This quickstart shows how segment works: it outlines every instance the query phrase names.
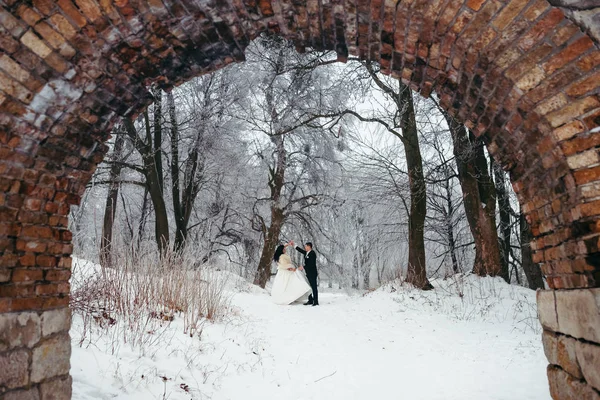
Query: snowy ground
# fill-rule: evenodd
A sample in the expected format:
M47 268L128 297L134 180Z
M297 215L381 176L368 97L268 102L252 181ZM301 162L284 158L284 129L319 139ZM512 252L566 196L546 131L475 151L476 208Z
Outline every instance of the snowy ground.
M205 324L201 335L193 337L183 334L183 324L177 318L168 325L141 349L121 342L119 332L99 338L87 339L82 347L79 342L84 323L79 316L74 317L72 332L73 344L72 368L74 400L99 399L262 399L328 399L483 400L546 400L550 399L545 372L546 362L541 345L540 332L535 313L535 295L532 291L506 285L498 280L469 277L462 280L435 282L436 290L424 293L406 288L396 283L364 295L325 291L321 296L321 307L294 305L285 307L272 304L266 292L232 278L231 315L223 322Z

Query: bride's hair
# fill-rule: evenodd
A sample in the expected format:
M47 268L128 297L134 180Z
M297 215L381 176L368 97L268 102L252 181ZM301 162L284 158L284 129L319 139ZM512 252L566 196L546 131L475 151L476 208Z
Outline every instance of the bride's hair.
M280 245L276 248L274 256L274 261L277 262L278 262L280 257L284 252L284 245Z

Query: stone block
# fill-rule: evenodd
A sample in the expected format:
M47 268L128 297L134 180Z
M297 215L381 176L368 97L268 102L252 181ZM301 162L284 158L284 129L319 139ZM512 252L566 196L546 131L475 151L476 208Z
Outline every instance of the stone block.
M1 399L4 400L40 400L39 389L37 387L27 390L21 390L9 392L4 395Z
M550 387L550 391L551 395L554 400L600 400L600 395L592 389L592 387L581 381L571 376L560 368L553 366L549 366L547 371Z
M25 312L23 313L16 313L0 314L0 351L4 351L19 347L27 347L31 348L39 342L41 334L41 322L37 313L31 312Z
M563 335L553 333L548 331L544 331L542 337L543 344L545 353L547 358L550 363L559 366L571 375L579 379L584 378L577 360L576 347L577 340Z
M29 363L29 353L25 350L18 350L1 354L0 355L0 375L0 387L4 386L10 389L23 387L29 383L29 373L28 369Z
M548 330L556 332L558 329L558 320L556 312L555 296L555 292L552 290L538 290L537 293L537 298L538 316L543 327Z
M600 343L600 288L591 288L589 289L565 290L555 291L556 301L556 311L558 318L558 329L550 329L573 337L590 341L596 343Z
M67 376L42 383L40 386L41 400L70 400L72 392L72 378L69 376Z
M37 383L50 378L68 374L70 369L71 342L68 334L51 337L51 338L43 342L33 350L32 358L31 377L31 381Z
M594 344L578 341L576 343L576 351L577 359L586 382L600 392L600 344Z
M69 308L65 306L65 308L54 310L44 312L41 317L42 325L42 335L45 337L56 333L65 331L66 332L69 330L71 322L71 313Z

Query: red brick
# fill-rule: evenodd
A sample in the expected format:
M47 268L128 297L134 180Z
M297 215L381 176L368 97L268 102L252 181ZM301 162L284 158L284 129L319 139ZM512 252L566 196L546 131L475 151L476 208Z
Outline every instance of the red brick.
M68 294L69 290L69 284L65 282L61 283L41 284L35 285L35 291L36 295L40 296L51 295Z
M20 226L16 224L8 222L0 222L0 236L18 236L20 231Z
M33 0L33 4L35 8L46 15L49 15L55 6L55 2L51 0Z
M44 304L44 299L40 297L33 297L29 298L15 298L11 300L10 310L15 312L20 311L33 310L37 310L41 309Z
M577 62L577 66L581 71L586 72L594 68L600 64L600 51L595 50L580 58Z
M41 267L48 268L56 267L58 263L57 258L53 256L43 255L38 255L36 259L36 264Z
M58 212L59 205L53 202L47 202L44 207L44 210L49 213L53 214Z
M58 0L57 3L59 7L63 10L65 14L81 28L85 26L87 22L84 16L80 14L74 4L69 0Z
M15 282L20 282L37 281L43 279L43 270L39 269L24 269L18 268L13 270L12 281Z
M36 265L35 256L34 254L27 254L21 257L20 256L19 263L20 265L25 267L30 266L34 266Z
M4 297L17 298L29 297L33 296L36 292L34 284L28 285L10 285L3 284L5 285L0 285L0 298Z
M27 198L24 203L24 207L26 210L35 211L39 211L41 208L42 201L40 199L32 198Z
M51 228L47 226L40 226L30 225L28 226L24 226L21 231L21 236L23 237L34 238L49 239L53 236Z
M555 71L564 66L582 54L593 46L592 40L586 36L583 37L570 44L560 52L548 60L543 66L544 70L549 74L551 74Z
M593 91L598 88L598 84L600 81L600 70L579 82L577 82L570 86L566 91L567 94L573 98L577 98Z
M47 270L45 279L48 281L67 281L69 280L71 275L71 271L67 269L53 269L51 270Z
M480 9L485 0L467 0L466 5L473 10L476 11Z
M0 298L0 313L5 313L13 311L12 306L12 299L8 298Z
M534 45L548 33L552 31L564 18L563 12L557 8L552 8L549 12L536 23L531 30L522 37L519 42L519 47L525 51L527 51L534 47Z
M42 300L41 304L41 308L46 310L47 309L61 308L69 305L69 296L61 296L63 297L57 296L53 296L51 297L39 298Z
M71 269L72 265L72 258L70 257L64 257L60 258L58 265L59 268Z
M530 4L523 15L526 19L532 21L536 19L541 15L549 8L549 3L545 0L535 0L530 2Z
M25 251L37 253L42 253L46 251L47 247L47 243L28 240L18 239L16 245L17 251Z
M41 18L41 17L36 11L31 8L24 5L21 5L17 10L17 12L22 19L30 25L32 26L36 24Z

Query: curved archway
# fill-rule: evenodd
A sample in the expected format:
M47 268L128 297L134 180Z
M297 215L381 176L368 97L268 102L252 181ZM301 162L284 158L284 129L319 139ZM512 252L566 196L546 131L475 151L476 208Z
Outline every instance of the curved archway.
M69 362L69 283L72 247L67 218L70 205L78 203L87 183L105 153L109 129L118 116L134 116L150 104L149 83L159 82L165 89L243 58L245 48L261 31L275 32L295 42L298 48L335 49L341 62L350 54L381 63L383 70L399 78L426 97L437 91L442 106L487 141L488 149L510 174L514 187L534 233L534 257L541 265L551 290L538 292L539 317L545 330L544 342L551 366L547 369L554 399L598 397L600 382L596 369L600 354L600 63L600 48L594 27L595 13L587 20L557 0L551 5L545 0L493 0L435 1L339 0L322 1L246 0L213 1L173 0L43 0L23 1L7 0L0 7L0 267L0 365L11 365L0 374L0 389L10 392L70 393Z

